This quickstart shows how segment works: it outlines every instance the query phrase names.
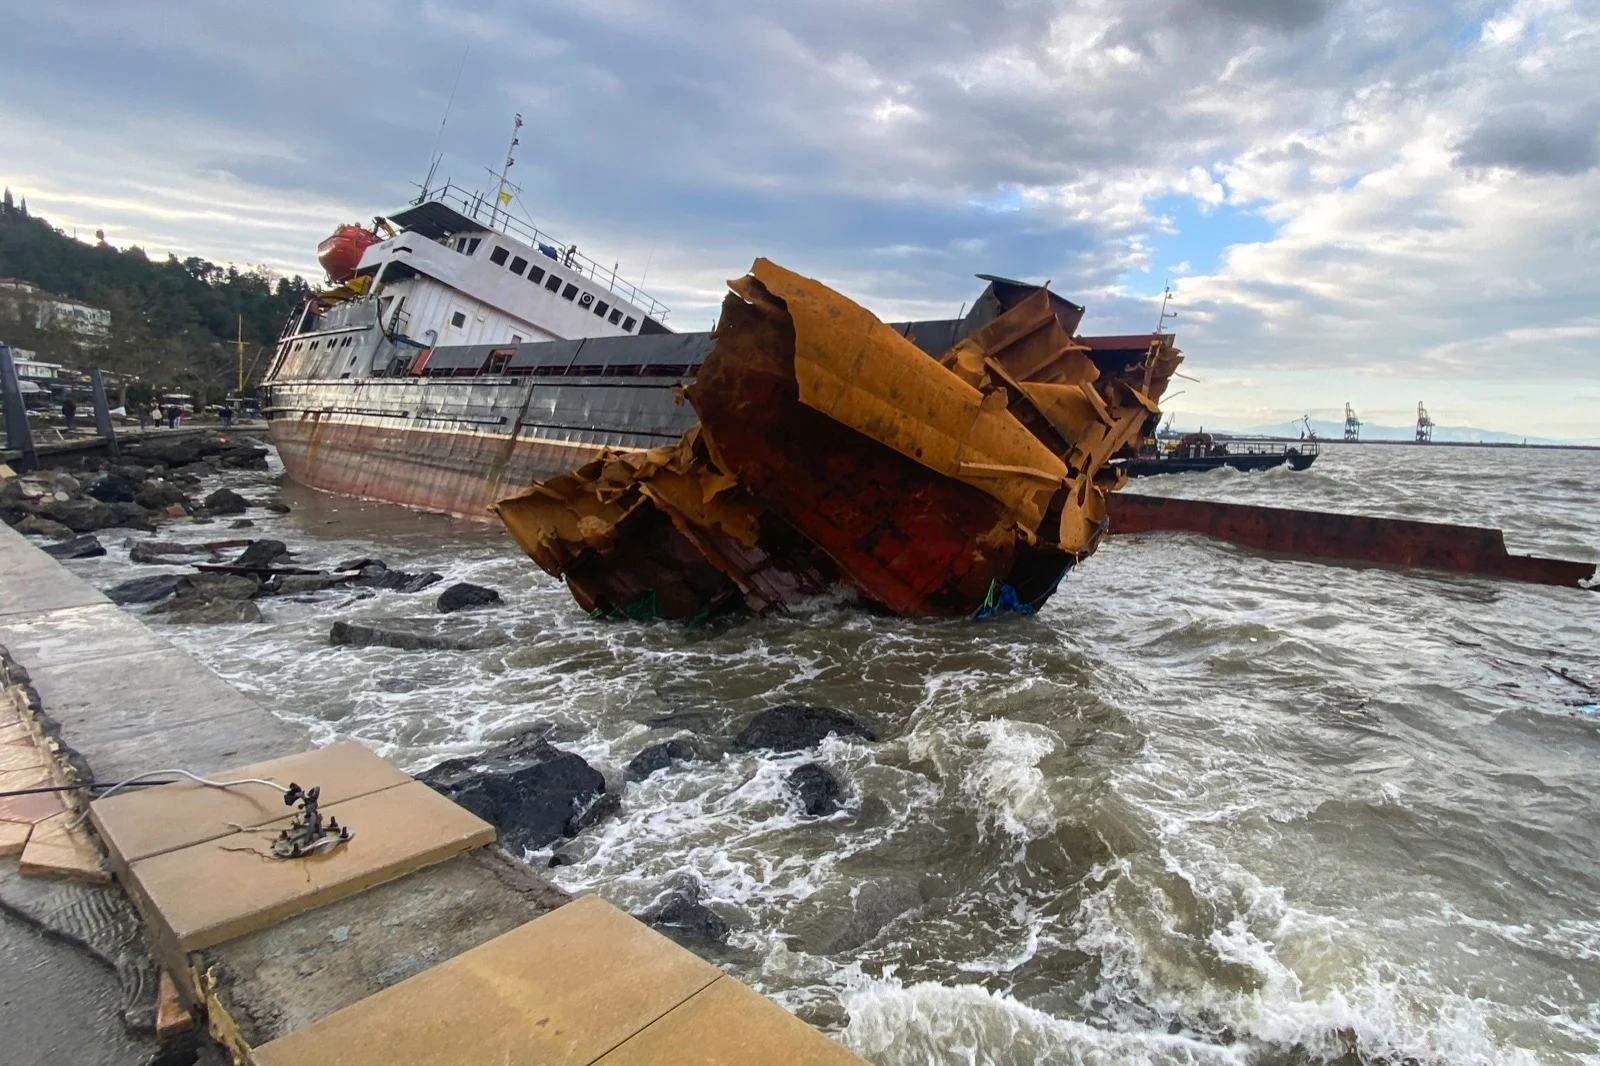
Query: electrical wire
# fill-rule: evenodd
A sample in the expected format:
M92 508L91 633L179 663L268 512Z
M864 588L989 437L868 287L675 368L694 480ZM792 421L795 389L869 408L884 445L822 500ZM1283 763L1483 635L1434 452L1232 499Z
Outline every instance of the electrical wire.
M182 768L165 769L148 771L120 781L106 789L95 799L105 799L125 787L141 782L147 778L165 775L179 775L207 787L218 788L231 788L249 784L259 784L275 789L286 796L289 791L288 787L265 779L249 778L227 781L219 781L206 778ZM90 812L86 810L66 828L75 829L88 818Z

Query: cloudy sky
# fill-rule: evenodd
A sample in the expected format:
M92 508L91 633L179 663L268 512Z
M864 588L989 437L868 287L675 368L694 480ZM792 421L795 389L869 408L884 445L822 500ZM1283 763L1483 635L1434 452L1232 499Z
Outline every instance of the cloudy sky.
M1169 279L1192 381L1168 405L1183 422L1240 428L1311 415L1339 419L1348 399L1369 422L1409 423L1421 398L1438 422L1561 438L1600 438L1600 0L792 0L588 0L281 3L0 0L0 178L61 227L151 248L311 275L315 244L335 225L399 207L425 172L458 71L439 175L480 186L503 155L513 112L526 120L515 175L527 215L549 232L620 268L670 306L678 328L706 328L724 287L759 254L827 281L887 318L952 315L979 290L979 271L1040 280L1087 306L1086 332L1149 331Z

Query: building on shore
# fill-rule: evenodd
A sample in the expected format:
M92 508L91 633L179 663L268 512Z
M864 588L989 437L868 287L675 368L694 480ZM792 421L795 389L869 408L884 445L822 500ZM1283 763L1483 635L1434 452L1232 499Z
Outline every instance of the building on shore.
M105 342L111 331L111 312L68 297L46 292L33 282L18 278L4 277L0 279L0 301L24 312L31 308L33 326L41 330L62 330L72 335L74 343L91 346Z

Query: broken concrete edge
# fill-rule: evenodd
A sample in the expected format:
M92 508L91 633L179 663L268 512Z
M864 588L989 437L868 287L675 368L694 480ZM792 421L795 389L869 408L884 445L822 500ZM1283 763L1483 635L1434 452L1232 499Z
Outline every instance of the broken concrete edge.
M94 780L86 760L64 740L60 724L53 719L45 708L27 670L18 663L4 645L0 645L0 680L4 685L8 698L15 702L18 716L29 727L41 749L51 756L50 762L58 784L73 785ZM82 808L81 794L75 791L62 794L69 807L81 813Z

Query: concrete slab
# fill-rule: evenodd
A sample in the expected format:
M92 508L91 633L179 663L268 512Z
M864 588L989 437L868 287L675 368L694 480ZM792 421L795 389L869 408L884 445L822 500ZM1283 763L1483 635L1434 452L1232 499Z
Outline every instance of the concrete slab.
M116 781L140 772L178 766L202 773L301 751L307 747L302 730L277 719L176 648L168 646L162 650L119 655L111 659L47 665L25 661L41 703L72 747L85 758L97 779Z
M91 804L91 821L115 857L122 864L238 832L238 827L278 822L289 813L280 790L252 783L224 789L186 782L120 793ZM320 801L324 809L349 799L410 782L412 778L356 741L344 741L316 750L218 772L212 780L266 779L286 786L292 782L321 789Z
M733 978L723 977L597 1061L596 1066L654 1066L667 1062L679 1066L748 1066L759 1063L781 1063L785 1066L866 1066L863 1060Z
M492 1062L512 1066L579 1066L593 1062L721 977L720 971L595 896L583 898L254 1051L256 1066L393 1066L453 1066L460 1063Z
M0 857L14 856L20 854L24 847L32 830L32 824L0 821Z
M290 823L287 818L259 831L240 833L148 857L130 864L130 888L156 927L183 952L218 944L304 911L350 895L494 840L493 827L415 780L410 782L323 808L323 814L353 828L355 838L337 848L311 857L285 861L270 857L271 841Z
M80 814L67 810L36 824L20 857L20 871L27 876L63 877L97 883L105 883L111 880L101 849L86 825L79 823Z
M106 602L38 613L0 616L0 642L17 661L47 663L58 666L138 652L159 651L171 646L147 627L116 605Z
M25 615L56 609L110 603L105 596L64 568L58 561L38 550L22 536L8 526L0 525L0 616Z
M0 746L0 773L34 769L48 765L49 760L45 753L34 743Z
M223 1010L248 1046L261 1046L514 929L569 901L569 896L496 847L471 851L353 896L292 917L280 923L188 956L185 972L197 971L211 977L212 1013Z
M60 793L51 792L16 796L0 796L0 820L33 824L58 814L67 809Z

